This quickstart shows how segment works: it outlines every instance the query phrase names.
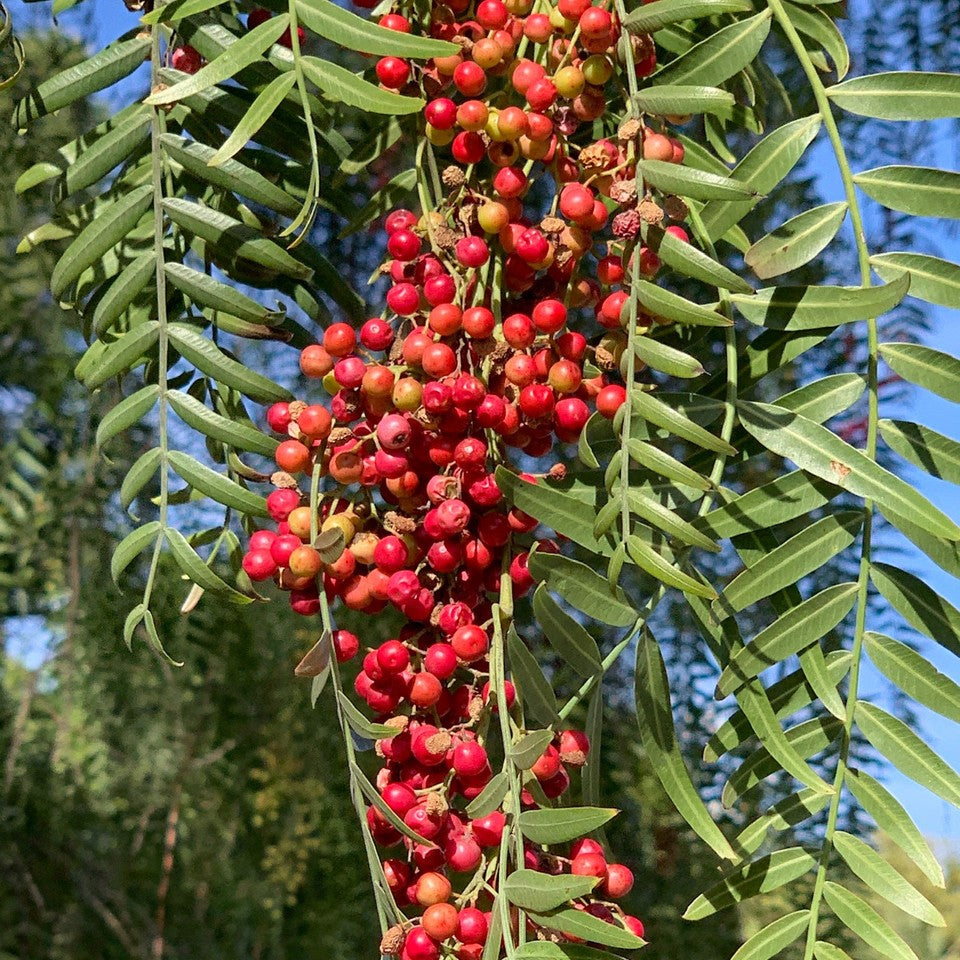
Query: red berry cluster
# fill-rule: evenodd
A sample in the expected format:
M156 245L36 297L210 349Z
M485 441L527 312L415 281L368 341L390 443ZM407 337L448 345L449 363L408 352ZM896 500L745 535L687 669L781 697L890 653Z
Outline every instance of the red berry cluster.
M651 38L622 36L618 20L601 1L561 0L546 12L535 12L532 0L450 0L434 3L423 32L456 43L459 53L417 65L397 57L380 58L375 73L383 87L427 97L420 150L423 211L395 210L385 219L385 310L358 327L338 321L300 355L301 371L326 389L326 401L275 404L268 412L269 426L282 437L268 509L278 528L254 533L242 565L252 580L274 579L299 614L316 615L325 600L371 614L393 606L407 621L394 638L361 651L361 638L340 629L330 639L339 663L362 657L354 691L393 735L377 740L379 801L366 811L375 843L404 851L382 862L387 885L409 920L390 931L381 948L406 960L479 960L484 951L497 875L490 865L506 854L505 829L515 837L517 809L508 803L473 819L465 811L492 779L489 722L503 708L522 731L522 705L511 681L491 690L491 652L503 620L496 596L522 597L534 584L527 563L538 521L506 503L495 474L498 467L563 476L559 445L576 442L594 410L611 420L628 397L619 373L631 315L642 330L663 320L629 308L629 276L653 277L661 267L653 239L664 229L686 242L684 203L649 191L638 174L638 160L683 163L683 145L668 132L629 118L611 136L594 137L626 68L645 78L657 65ZM593 894L572 901L575 908L640 935L643 925L615 904L632 886L632 873L587 838L562 854L526 840L518 868L598 878ZM568 791L571 771L587 762L590 746L583 732L564 729L522 777L521 807L547 806ZM527 937L572 941L577 938L539 927L528 919ZM388 29L411 32L408 18L392 11L379 20ZM304 478L312 478L322 494L311 508ZM537 550L557 550L556 542L539 539Z

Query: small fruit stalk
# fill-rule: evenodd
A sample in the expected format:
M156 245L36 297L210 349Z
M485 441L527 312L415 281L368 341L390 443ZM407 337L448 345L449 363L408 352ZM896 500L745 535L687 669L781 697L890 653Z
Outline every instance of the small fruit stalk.
M336 321L301 356L301 371L324 388L327 400L276 404L267 414L270 428L281 436L268 506L277 529L254 532L243 565L252 580L275 580L297 613L315 617L336 602L371 615L394 606L407 621L397 634L373 649L345 629L328 636L337 665L360 660L353 688L372 714L380 767L365 816L368 833L381 852L378 882L389 894L395 924L386 930L380 951L407 960L497 960L528 940L639 947L644 925L617 904L632 888L632 872L576 828L539 843L522 830L522 813L550 809L577 788L570 775L596 758L583 731L557 728L525 763L514 754L526 731L522 697L505 671L504 644L515 604L534 584L527 562L531 549L557 551L559 544L542 536L536 520L506 503L497 480L498 467L514 471L531 483L565 474L565 461L592 415L613 420L628 396L620 372L628 334L629 276L654 277L661 261L640 238L666 229L685 242L683 203L645 191L637 160L683 163L683 146L667 132L624 117L624 71L646 77L657 63L650 37L622 39L618 19L602 4L571 0L544 9L527 0L454 0L414 23L398 10L380 17L382 27L452 40L462 52L418 66L387 56L375 66L381 85L427 96L418 156L420 213L398 209L385 218L385 308L358 328ZM522 881L531 873L552 878L543 888ZM663 321L640 312L640 330Z

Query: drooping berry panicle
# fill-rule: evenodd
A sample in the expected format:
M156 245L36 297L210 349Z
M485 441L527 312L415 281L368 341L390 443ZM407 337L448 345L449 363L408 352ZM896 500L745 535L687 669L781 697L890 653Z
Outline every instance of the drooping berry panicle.
M681 164L685 148L671 134L625 114L623 73L646 77L657 65L651 38L622 35L616 11L589 1L447 0L419 21L403 6L380 17L381 27L454 41L461 52L419 65L394 56L379 60L375 74L385 88L426 96L418 158L421 210L394 209L384 220L387 287L381 312L358 327L335 321L301 355L301 370L323 388L306 400L273 405L268 426L282 437L268 507L277 529L253 533L243 566L253 580L274 580L300 615L317 616L336 604L372 615L393 606L407 621L395 636L372 648L354 633L335 629L328 638L338 664L360 659L353 690L374 717L380 766L365 817L369 834L381 852L381 886L389 891L392 917L380 951L407 960L495 960L520 941L583 943L598 921L620 928L623 948L639 945L644 925L617 905L633 886L632 872L575 827L557 843L536 842L520 828L523 811L548 810L572 788L571 773L596 760L584 733L558 723L525 763L514 756L526 733L521 688L515 687L503 652L515 601L531 589L530 550L557 551L535 520L506 502L496 475L501 467L531 483L565 474L565 460L592 415L614 419L628 396L620 366L628 339L628 276L653 277L661 267L657 253L639 238L669 234L686 243L683 203L646 192L637 161ZM555 903L547 893L507 894L521 871L580 879ZM665 321L641 312L636 319L640 330Z

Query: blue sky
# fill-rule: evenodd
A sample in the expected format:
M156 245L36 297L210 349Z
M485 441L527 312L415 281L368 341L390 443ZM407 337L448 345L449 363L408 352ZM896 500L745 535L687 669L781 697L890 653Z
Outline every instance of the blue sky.
M960 813L892 769L884 779L902 801L926 834L955 842L960 840ZM137 25L137 14L127 11L121 0L88 0L58 18L61 28L104 44ZM918 390L905 405L882 409L882 415L918 420L945 434L960 437L956 405ZM960 770L960 738L950 723L928 711L918 708L923 719L925 739L955 767ZM902 564L922 578L956 606L960 607L960 583L913 549ZM960 522L960 490L912 468L905 468L904 475L951 517ZM960 319L955 312L928 306L932 330L927 344L960 356ZM829 150L822 135L814 153L824 203L843 199L843 191ZM960 261L960 244L956 232L945 231L943 222L929 221L922 251ZM942 671L960 681L958 661L936 644L927 643L923 651ZM946 124L938 143L936 162L945 167L955 167L956 159L948 145L955 143ZM31 19L40 24L50 7L38 4L27 7L21 4L14 12L15 22ZM867 664L864 675L864 696L882 695L883 679ZM876 214L865 197L868 218ZM35 639L35 624L25 631ZM857 282L852 263L850 283Z

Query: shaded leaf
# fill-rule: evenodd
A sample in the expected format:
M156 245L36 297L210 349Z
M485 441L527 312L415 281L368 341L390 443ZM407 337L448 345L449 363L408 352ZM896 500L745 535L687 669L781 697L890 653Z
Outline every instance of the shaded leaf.
M871 580L881 594L908 623L960 658L960 612L948 601L914 575L888 564L873 562L870 571Z
M615 626L624 627L632 625L636 618L636 613L628 603L622 591L612 591L605 580L584 564L564 556L537 551L529 559L529 569L535 579L546 580L549 587L557 592L571 605L593 619Z
M752 245L744 257L746 263L759 278L765 279L792 271L807 263L824 250L837 234L849 207L844 201L820 206L808 210L789 220Z
M771 550L756 563L743 571L732 580L724 590L722 598L715 602L715 610L741 611L776 592L796 583L802 578L820 567L853 543L862 525L864 514L860 511L840 511L822 518Z
M771 13L767 10L753 17L735 22L718 30L674 61L657 71L651 79L654 84L693 84L716 85L725 81L751 63L758 53L771 27Z
M78 235L60 257L50 279L50 289L57 298L89 268L100 260L106 253L123 240L150 208L152 201L152 186L147 184L133 189L105 206Z
M525 713L544 725L552 725L559 722L556 699L551 684L544 675L537 660L517 634L511 624L507 639L507 646L512 679L519 687Z
M265 21L236 39L219 55L196 72L178 83L153 93L144 102L153 105L162 105L176 102L229 79L258 60L281 36L289 28L290 18L289 13L283 13Z
M420 112L426 103L422 98L405 96L386 91L362 79L338 64L306 55L300 61L307 79L314 83L326 96L365 111L379 114L398 115Z
M641 743L649 759L652 768L674 805L694 831L722 858L736 860L736 855L703 803L692 781L682 758L676 738L670 695L669 681L660 649L653 635L647 630L642 630L637 642L635 696Z
M170 341L182 355L204 373L219 382L238 390L253 399L263 402L285 400L291 397L289 391L228 356L212 341L191 327L181 324L170 324L167 331Z
M710 916L721 910L734 905L759 894L775 890L805 874L816 866L816 859L800 846L778 851L734 870L727 874L722 881L711 887L692 902L682 917L688 920L700 920Z
M597 643L584 627L563 611L550 595L545 586L541 585L536 590L533 600L533 612L548 641L564 663L568 665L582 677L587 678L600 673L602 669Z
M937 927L945 927L945 922L939 911L927 899L875 850L859 838L843 831L836 831L833 841L834 847L850 868L865 884L882 897L908 914L927 924Z
M789 610L762 631L745 647L736 654L723 672L717 685L717 697L724 697L755 676L814 643L842 622L856 602L857 583L835 584L823 590Z

